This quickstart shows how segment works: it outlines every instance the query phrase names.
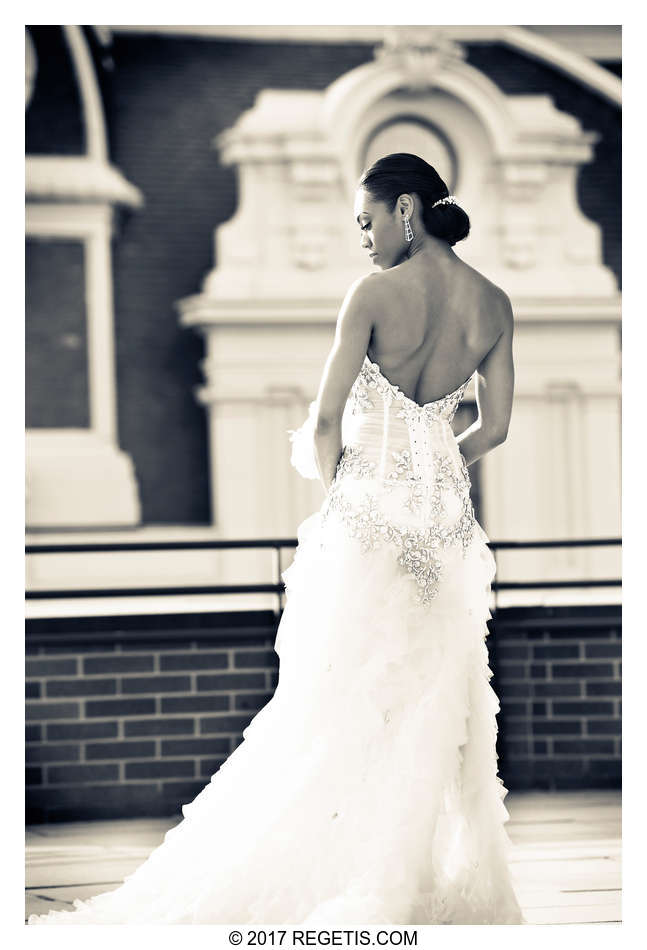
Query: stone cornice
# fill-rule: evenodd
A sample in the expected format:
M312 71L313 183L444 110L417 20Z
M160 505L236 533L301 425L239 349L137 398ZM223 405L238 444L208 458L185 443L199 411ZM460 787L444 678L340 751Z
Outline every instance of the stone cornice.
M319 42L323 44L368 42L379 42L382 38L385 27L381 25L257 25L118 25L107 27L93 27L105 36L107 30L117 33L145 33L184 36L207 39L235 39L264 42ZM621 25L525 25L524 29L550 39L573 51L597 60L617 60L621 58ZM447 25L443 27L458 41L475 43L495 41L501 29L500 25Z
M135 186L128 182L118 169L111 165L85 156L33 156L27 155L25 166L26 200L65 201L75 201L89 203L119 204L139 208L143 203L143 195Z

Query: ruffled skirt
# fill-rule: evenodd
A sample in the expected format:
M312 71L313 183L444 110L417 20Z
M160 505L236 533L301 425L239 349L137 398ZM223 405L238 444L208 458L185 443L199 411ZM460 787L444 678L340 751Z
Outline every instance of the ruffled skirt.
M495 563L479 525L467 553L455 547L444 551L443 583L432 605L419 604L413 595L416 582L398 565L390 546L367 552L333 519L316 514L301 525L297 555L285 575L288 599L275 644L281 670L275 696L246 727L242 742L193 802L183 807L184 819L119 889L75 904L75 910L30 917L29 924L146 923L342 926L370 925L524 923L509 875L510 844L504 825L510 816L503 802L507 792L497 774L496 744L498 700L491 687L486 644L489 593Z

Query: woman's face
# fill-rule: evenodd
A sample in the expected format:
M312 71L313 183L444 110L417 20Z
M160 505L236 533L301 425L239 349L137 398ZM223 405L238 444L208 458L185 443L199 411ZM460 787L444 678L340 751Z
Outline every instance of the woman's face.
M371 262L382 269L390 268L403 261L409 246L404 237L403 218L398 200L392 212L388 210L386 203L374 199L362 188L358 188L356 195L354 214L361 230L360 244L370 258Z

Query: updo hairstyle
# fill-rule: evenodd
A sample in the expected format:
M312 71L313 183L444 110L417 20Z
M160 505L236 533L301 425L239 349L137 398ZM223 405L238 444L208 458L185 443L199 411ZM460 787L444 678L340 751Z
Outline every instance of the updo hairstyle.
M448 203L432 206L436 201L450 195L447 186L434 168L420 157L409 153L393 153L376 160L361 176L358 186L365 189L373 199L386 203L388 210L392 212L400 195L415 193L422 202L421 214L425 229L431 236L447 241L450 247L467 237L470 230L470 220L465 211L457 204Z

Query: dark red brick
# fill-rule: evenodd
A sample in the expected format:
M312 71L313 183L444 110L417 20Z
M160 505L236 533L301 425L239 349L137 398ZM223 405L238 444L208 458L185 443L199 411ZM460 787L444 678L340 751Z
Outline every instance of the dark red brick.
M189 803L204 789L207 783L203 781L162 782L162 795L169 801L176 803Z
M535 716L542 717L547 715L547 704L543 702L534 702L532 705L532 715Z
M546 664L531 664L529 674L531 679L545 679L547 675L547 669Z
M42 654L62 657L67 655L70 658L75 659L78 653L103 653L115 650L115 645L99 644L92 645L88 644L84 644L81 650L75 642L73 645L63 643L58 645L47 645L42 647Z
M605 677L609 678L613 676L613 668L611 664L596 664L588 662L583 662L578 664L553 664L553 677L578 677L584 679L591 677Z
M580 720L558 720L554 719L546 721L534 721L532 728L534 734L539 735L564 734L580 734L582 731L582 724Z
M575 658L579 657L579 644L563 644L552 643L548 644L537 644L533 645L533 655L535 659L545 659L543 660L558 659Z
M226 652L212 653L207 653L196 651L191 653L160 655L160 669L164 671L176 670L174 671L185 670L197 671L209 669L220 669L227 668L228 664L228 655Z
M155 746L155 742L151 741L130 742L128 741L121 741L117 742L106 742L87 744L85 747L85 757L89 760L116 759L136 758L141 757L155 756L156 751Z
M553 758L545 760L541 759L535 759L534 773L538 777L569 777L582 776L584 773L584 764L583 760L579 758L569 759Z
M70 680L48 680L46 686L47 698L68 697L81 697L97 695L114 695L117 691L117 684L115 679L88 679L80 677Z
M546 740L535 739L533 742L533 750L534 754L539 755L543 755L547 754L548 746Z
M267 704L272 699L274 694L271 692L259 693L240 694L235 696L235 710L259 710Z
M529 657L530 648L528 644L497 644L495 650L497 664L503 660L523 660Z
M40 703L36 704L27 704L25 718L29 720L73 719L78 718L80 710L78 703Z
M575 702L553 702L553 711L555 715L580 715L584 716L595 715L613 715L613 702L593 701L584 701Z
M175 735L181 734L192 735L194 731L195 720L184 718L171 718L163 719L159 718L137 721L128 721L124 723L124 732L126 736Z
M506 717L511 716L526 716L528 713L528 704L524 702L511 701L506 698L501 700L501 708L503 713Z
M595 734L618 735L622 734L622 724L619 719L607 720L598 720L592 719L587 721L587 729L589 734Z
M530 721L527 719L507 719L505 728L507 734L527 734L530 729Z
M210 690L261 689L265 687L265 677L264 673L221 673L223 674L203 675L197 677L197 689L203 691Z
M620 781L622 777L622 762L617 759L590 759L588 773L593 777L598 778L604 776Z
M189 691L191 688L191 680L189 676L151 676L147 677L124 677L121 681L121 691L125 694L158 693Z
M220 766L227 760L224 758L211 758L209 759L204 759L200 760L199 775L203 777L209 777L217 772L220 768Z
M42 769L37 767L30 767L25 769L25 783L27 786L34 785L42 785Z
M165 761L131 762L125 764L125 779L151 779L179 777L193 777L195 773L194 760L167 760Z
M47 740L79 740L99 738L112 738L118 736L118 726L116 722L83 722L79 723L52 723L47 726Z
M278 656L274 650L265 650L261 651L255 650L237 651L234 656L234 664L236 668L259 668L278 667L279 661Z
M31 820L51 820L76 821L80 820L143 816L149 817L155 813L155 804L157 791L155 783L121 783L117 784L57 786L54 790L50 787L29 790L27 813L32 816Z
M604 754L613 755L613 740L600 740L583 738L575 740L555 740L553 744L555 754L581 754L585 755L598 754Z
M532 685L530 682L508 682L505 676L501 675L500 680L499 695L501 699L504 696L509 698L516 697L528 697L531 695Z
M91 717L131 716L151 714L155 712L155 700L146 698L138 699L127 699L106 700L98 701L86 701L86 716Z
M26 661L26 676L56 676L75 675L77 671L77 660L74 658L66 659L30 659Z
M116 781L119 777L119 764L80 764L82 765L49 766L47 770L47 780L49 784L69 784L111 781Z
M514 757L521 756L527 756L529 753L529 739L512 739L508 740L504 734L503 740L506 756Z
M25 742L40 742L42 733L41 724L27 724L25 727Z
M219 753L228 756L230 751L230 746L229 739L215 738L211 738L205 739L196 739L162 740L161 751L162 756L186 757L192 755L209 755L213 756Z
M26 699L39 699L41 696L41 684L38 682L26 682L25 687L25 695Z
M83 665L85 674L141 672L154 670L154 659L152 655L130 656L131 655L114 654L116 655L93 657L85 657Z
M43 745L28 745L26 752L26 760L31 763L63 762L61 763L79 761L80 755L80 749L78 745L74 744L66 744L60 745L47 744Z
M250 721L250 716L245 716L226 716L202 718L200 721L200 733L238 733L247 727Z
M558 681L560 682L538 682L533 684L533 695L537 697L556 697L581 696L581 683L573 683Z
M522 680L526 679L527 669L525 664L516 664L503 661L504 662L497 662L498 671L502 680Z
M586 643L585 648L587 657L596 658L621 658L621 643L617 641L608 643Z
M200 696L163 697L161 701L161 713L200 712L210 712L225 711L229 709L229 696L215 695L204 695Z

